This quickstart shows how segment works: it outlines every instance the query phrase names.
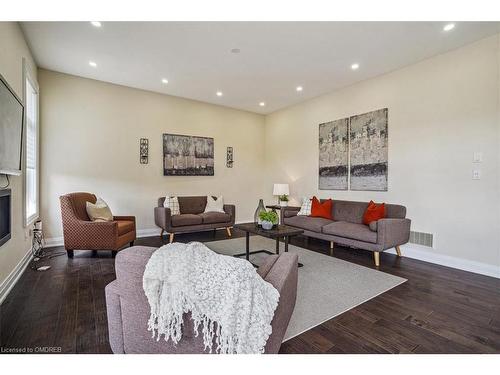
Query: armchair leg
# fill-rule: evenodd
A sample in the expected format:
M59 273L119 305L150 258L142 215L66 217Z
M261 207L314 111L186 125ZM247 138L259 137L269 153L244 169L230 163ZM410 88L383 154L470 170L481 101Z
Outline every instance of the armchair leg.
M380 252L373 252L374 256L374 260L376 268L377 267L379 267L380 263Z
M164 233L164 229L161 229L160 237L162 238Z
M74 256L74 251L72 250L67 250L67 254L68 258L73 258Z
M133 247L134 245L134 241L131 241L130 243L130 247Z
M174 233L170 233L169 238L169 243L170 243L174 242L174 238L175 234Z
M330 241L330 256L333 256L334 248L334 242L332 241Z
M231 228L232 227L226 227L226 229L228 237L232 237Z
M396 252L398 256L399 257L401 257L402 256L401 251L399 246L395 246Z

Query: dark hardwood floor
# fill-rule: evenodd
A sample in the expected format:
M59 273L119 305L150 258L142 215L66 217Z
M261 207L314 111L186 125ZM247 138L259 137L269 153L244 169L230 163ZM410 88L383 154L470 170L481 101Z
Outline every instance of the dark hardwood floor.
M382 254L380 271L407 278L407 282L286 342L281 347L281 353L500 353L500 280L389 254ZM96 256L89 251L75 251L75 259L69 259L64 255L50 260L51 270L42 273L27 269L0 308L0 348L30 348L36 352L42 347L65 353L109 353L104 286L115 278L114 261L109 252L99 252ZM334 257L373 268L372 256L369 252L336 248ZM226 239L225 230L214 234L210 232L175 236L177 241L204 241ZM317 252L328 253L328 242L298 237L291 243ZM160 246L162 242L159 237L137 239L136 245ZM243 236L236 229L233 236ZM54 253L63 248L53 248Z

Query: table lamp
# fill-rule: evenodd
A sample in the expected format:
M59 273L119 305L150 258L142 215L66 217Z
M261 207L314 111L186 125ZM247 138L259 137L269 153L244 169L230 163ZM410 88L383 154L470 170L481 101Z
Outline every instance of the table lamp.
M287 184L283 184L275 183L273 187L273 195L278 196L278 205L280 205L280 196L285 195L289 196L289 185Z

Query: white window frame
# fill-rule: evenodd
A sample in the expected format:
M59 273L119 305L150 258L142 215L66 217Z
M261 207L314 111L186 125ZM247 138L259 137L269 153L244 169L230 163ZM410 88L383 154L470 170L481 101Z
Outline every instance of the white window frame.
M39 200L40 194L40 172L39 168L40 164L39 139L40 135L39 106L39 87L37 82L34 78L31 67L23 57L23 97L25 114L24 112L24 123L23 152L23 214L25 227L27 227L34 223L39 218L40 204ZM27 175L26 171L27 163L27 146L28 124L27 116L26 112L27 108L27 99L26 84L28 81L36 93L36 112L35 116L36 122L36 129L35 152L36 156L35 167L36 185L35 192L36 198L35 213L28 217L27 214Z

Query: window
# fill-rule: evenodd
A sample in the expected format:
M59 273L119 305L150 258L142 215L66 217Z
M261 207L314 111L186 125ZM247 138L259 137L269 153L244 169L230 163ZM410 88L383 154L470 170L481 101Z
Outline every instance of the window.
M39 123L38 116L38 86L31 76L28 66L24 62L24 72L25 82L24 93L25 115L25 132L26 136L25 141L25 164L24 182L25 202L24 206L25 214L25 225L27 226L33 223L39 217L39 204L38 200L39 192L38 163L39 159L38 154Z

